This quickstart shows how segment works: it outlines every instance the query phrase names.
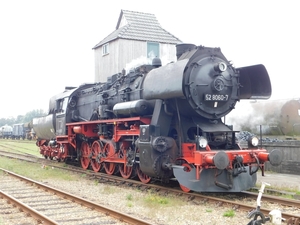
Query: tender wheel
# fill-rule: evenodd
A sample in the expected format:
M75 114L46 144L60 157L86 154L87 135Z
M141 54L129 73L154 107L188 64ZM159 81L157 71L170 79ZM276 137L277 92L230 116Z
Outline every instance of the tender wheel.
M184 171L189 172L190 172L192 168L188 163L183 163L182 166L183 166L187 169ZM190 189L180 184L180 188L183 189L181 190L187 193L191 191Z
M91 165L94 171L97 172L101 169L100 156L101 148L102 150L103 146L101 142L99 141L94 141L92 145L91 150L92 154Z
M136 170L138 177L142 183L146 184L150 182L151 181L151 177L150 177L142 172L140 169L139 165L137 165L136 168Z
M133 171L133 166L127 166L127 154L126 156L127 151L124 146L126 145L122 144L121 143L119 154L119 158L124 159L124 163L123 164L119 164L119 170L122 177L126 179L130 178L132 176L134 169Z
M113 156L115 152L114 149L113 145L108 143L106 143L104 147L101 151L103 156L108 157ZM107 174L111 175L115 172L116 166L116 164L111 162L105 162L104 161L103 166Z
M80 160L82 168L86 170L89 166L90 162L89 154L90 156L90 149L87 142L83 141L81 145L81 156Z

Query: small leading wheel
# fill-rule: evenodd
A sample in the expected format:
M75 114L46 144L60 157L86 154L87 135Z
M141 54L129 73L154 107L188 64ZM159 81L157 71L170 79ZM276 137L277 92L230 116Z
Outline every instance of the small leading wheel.
M146 184L150 182L151 181L151 177L150 177L142 172L138 164L136 167L136 170L138 177L142 183Z
M92 156L91 163L92 169L96 172L97 172L101 169L100 158L98 158L100 154L101 150L103 146L101 142L99 141L94 141L91 148Z
M89 154L90 156L90 149L87 142L83 141L81 145L81 149L80 147L81 152L81 156L80 160L82 168L85 170L89 167L90 161Z
M184 163L181 165L185 167L185 172L189 172L193 169L192 168L188 163ZM181 187L182 191L187 193L191 191L190 189L181 184L180 185L180 189Z
M124 159L125 157L125 159L124 163L119 164L119 170L122 177L126 179L130 178L132 176L134 169L133 171L133 166L127 166L126 157L126 152L127 152L124 146L124 144L121 144L119 153L119 157L120 159Z
M112 144L108 143L107 142L102 150L101 148L102 155L105 155L105 157L109 157L114 155L114 148ZM115 172L116 166L116 164L112 162L105 162L104 161L103 166L107 174L111 175Z

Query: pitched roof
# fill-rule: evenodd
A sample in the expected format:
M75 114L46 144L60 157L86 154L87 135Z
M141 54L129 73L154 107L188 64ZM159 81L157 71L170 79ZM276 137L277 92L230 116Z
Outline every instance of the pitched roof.
M96 49L104 44L116 39L124 39L146 41L164 43L175 44L182 43L182 41L161 27L154 14L137 12L124 10L121 11L115 31L110 34L96 45L93 49Z

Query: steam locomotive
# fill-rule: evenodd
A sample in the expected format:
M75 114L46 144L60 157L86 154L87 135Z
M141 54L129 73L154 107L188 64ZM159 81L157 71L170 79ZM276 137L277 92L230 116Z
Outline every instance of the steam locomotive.
M65 91L51 98L49 106L49 112L47 116L33 119L33 128L38 138L37 143L41 154L48 158L63 161L72 159L79 161L84 169L92 168L95 172L104 171L108 174L120 173L122 177L128 179L136 176L144 183L148 183L152 180L167 182L174 180L178 181L183 191L212 192L238 192L249 189L255 185L257 178L256 173L260 167L264 172L264 163L268 161L273 165L279 165L282 160L282 152L276 149L269 153L264 149L258 147L259 142L257 137L252 137L246 149L240 147L236 139L236 132L233 127L225 124L224 117L234 108L236 103L242 99L268 99L271 95L271 85L268 73L263 65L255 65L236 69L223 55L220 48L213 48L188 44L180 44L176 46L177 61L162 66L159 58L154 58L151 65L143 65L135 68L128 72L123 71L110 77L104 83L84 84L78 87L67 87Z

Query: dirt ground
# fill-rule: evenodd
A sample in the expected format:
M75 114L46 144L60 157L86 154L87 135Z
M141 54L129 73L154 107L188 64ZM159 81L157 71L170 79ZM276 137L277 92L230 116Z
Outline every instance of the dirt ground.
M285 190L283 189L288 189L300 191L300 177L299 175L287 174L277 173L265 171L265 176L262 176L260 171L257 174L257 185L260 186L261 186L262 182L266 182L266 183L270 184L270 186L266 186L266 188L271 189L279 188Z

